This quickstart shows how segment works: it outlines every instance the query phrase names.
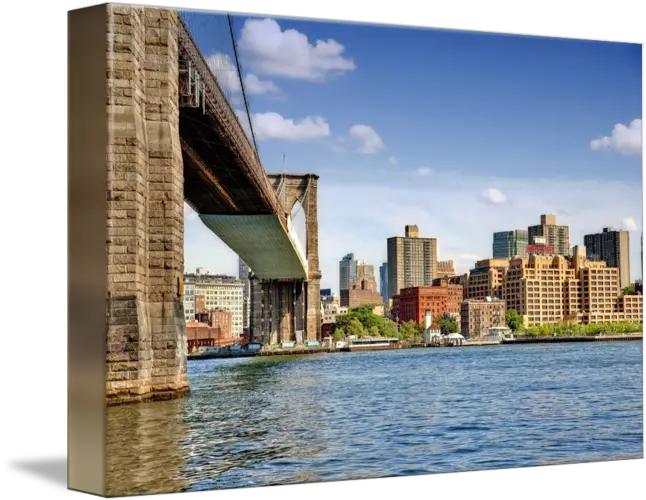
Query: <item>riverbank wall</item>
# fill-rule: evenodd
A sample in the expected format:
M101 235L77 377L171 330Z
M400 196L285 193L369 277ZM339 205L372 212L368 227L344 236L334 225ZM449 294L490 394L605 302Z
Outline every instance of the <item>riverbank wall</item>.
M644 339L642 332L633 334L586 336L554 337L526 337L500 341L485 341L477 340L466 342L460 345L415 344L398 346L388 350L431 348L457 348L525 344L548 343L579 342L612 341L636 341ZM347 349L321 348L272 349L253 352L246 351L209 353L200 354L192 353L188 355L188 360L223 358L234 358L264 356L278 356L301 355L347 352ZM362 351L369 351L365 347Z
M520 344L543 343L574 342L616 341L642 340L643 333L631 333L633 334L613 335L579 336L544 337L524 337L511 340L503 340L501 344Z
M296 348L292 349L276 349L256 351L233 351L229 352L197 353L191 353L187 356L189 360L200 359L229 358L251 357L262 356L281 356L296 355L317 354L333 352L337 352L340 351L332 348Z

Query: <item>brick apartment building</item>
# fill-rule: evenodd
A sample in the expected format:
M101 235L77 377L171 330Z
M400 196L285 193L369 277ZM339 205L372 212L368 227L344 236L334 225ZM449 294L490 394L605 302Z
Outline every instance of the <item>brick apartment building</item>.
M467 338L471 338L475 339L480 338L488 333L488 327L506 326L506 306L505 301L497 298L488 298L484 300L469 299L462 302L461 307L461 334Z
M218 346L223 347L235 343L230 331L226 334L219 326L212 327L207 324L194 321L190 321L186 323L187 341L187 349L188 353L196 351L201 346Z
M222 308L218 308L209 311L199 312L195 314L195 322L205 324L208 326L213 328L218 327L222 330L224 336L227 337L233 336L232 319L232 315L231 311Z
M439 279L431 286L410 287L401 290L400 294L393 298L393 305L394 315L400 323L414 320L417 324L424 325L426 310L431 311L432 318L446 314L452 315L459 318L461 310L460 304L463 300L463 286L455 284L451 284L448 279Z
M212 328L220 328L220 329L225 337L232 337L233 333L232 316L233 318L232 312L226 309L218 308L210 312L210 323L209 323Z
M364 280L355 282L349 290L340 290L341 296L340 298L341 306L352 308L365 304L381 304L383 301L382 297L377 290L376 282L374 279L370 280Z

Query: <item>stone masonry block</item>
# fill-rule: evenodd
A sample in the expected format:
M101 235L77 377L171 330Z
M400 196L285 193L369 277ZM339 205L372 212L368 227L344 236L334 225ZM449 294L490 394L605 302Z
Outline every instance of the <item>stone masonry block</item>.
M186 337L181 300L177 296L177 280L183 271L183 167L179 136L177 26L177 12L165 9L110 5L106 32L106 72L108 79L107 111L109 116L108 187L106 199L108 204L107 237L109 293L107 309L108 335L107 352L109 377L106 386L106 397L115 401L161 394L166 398L169 392L185 393L188 388L185 357ZM116 299L121 296L130 298L121 302Z

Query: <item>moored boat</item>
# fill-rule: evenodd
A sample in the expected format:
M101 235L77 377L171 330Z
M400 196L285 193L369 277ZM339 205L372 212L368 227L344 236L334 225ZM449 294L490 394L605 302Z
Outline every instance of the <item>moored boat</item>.
M361 337L363 338L348 339L346 347L341 350L354 351L383 350L395 349L398 345L399 340L396 338L368 337Z

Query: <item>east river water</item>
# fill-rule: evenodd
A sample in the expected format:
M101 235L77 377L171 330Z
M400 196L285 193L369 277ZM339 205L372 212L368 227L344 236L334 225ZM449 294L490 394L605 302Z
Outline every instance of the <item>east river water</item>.
M108 408L107 479L108 494L114 496L366 478L636 458L643 458L642 341L628 341L423 349L189 361L188 372L193 394L181 400Z

